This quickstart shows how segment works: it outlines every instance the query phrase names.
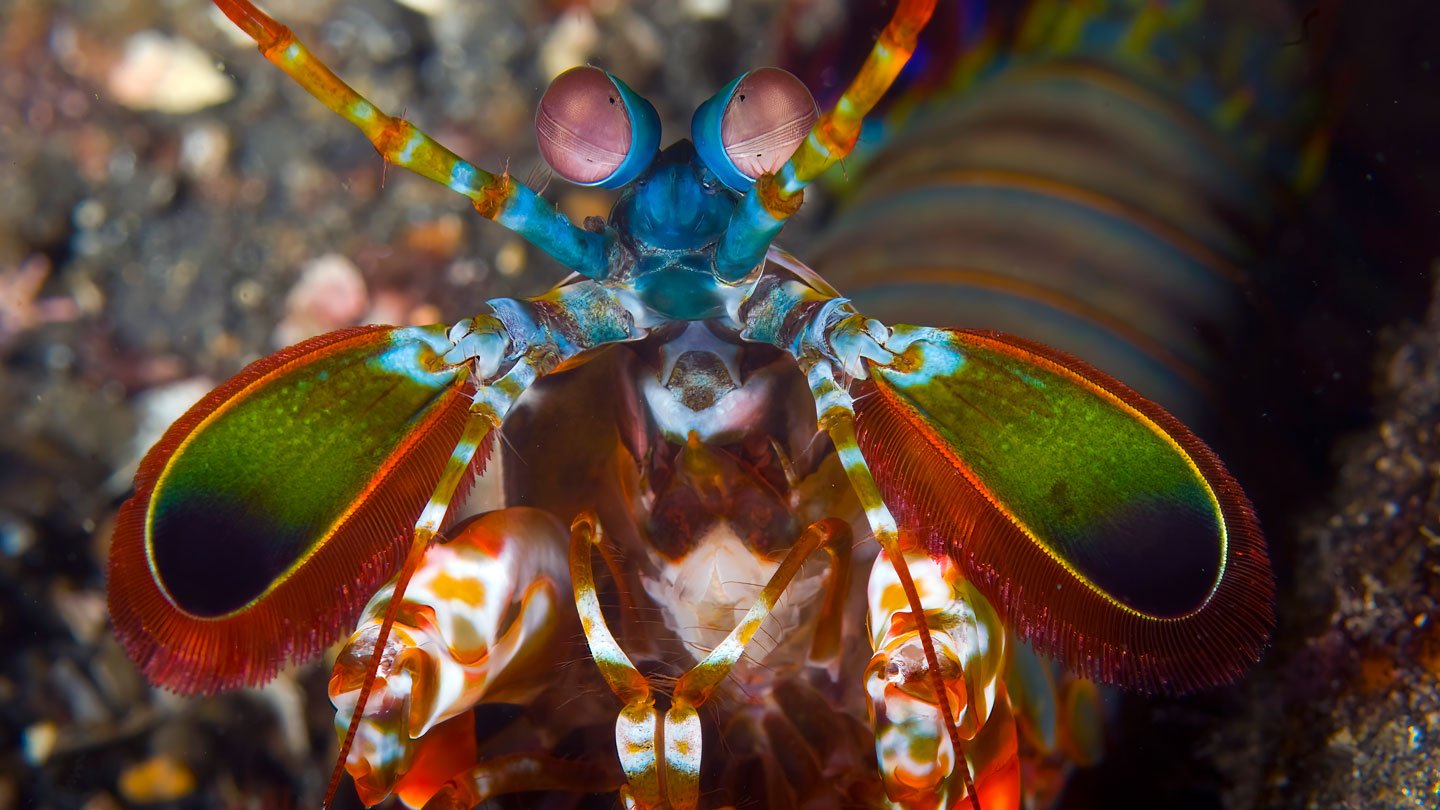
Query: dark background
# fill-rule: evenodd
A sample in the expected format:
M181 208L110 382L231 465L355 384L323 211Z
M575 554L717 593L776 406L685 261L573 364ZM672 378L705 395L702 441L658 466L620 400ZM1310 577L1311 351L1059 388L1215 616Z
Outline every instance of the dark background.
M312 665L262 691L188 702L148 691L107 632L102 575L110 522L141 452L190 397L285 342L276 324L298 329L330 315L287 301L308 262L333 253L346 258L366 289L360 312L451 323L491 296L538 293L562 274L442 188L385 169L368 144L235 38L213 10L199 1L8 2L0 12L0 469L0 807L106 808L127 806L120 775L150 756L184 764L198 782L173 807L289 806L322 790L333 738L322 665ZM1273 546L1281 588L1281 628L1271 655L1245 686L1182 700L1119 700L1108 762L1073 779L1066 807L1436 806L1440 767L1425 751L1440 744L1440 711L1425 615L1436 606L1436 550L1405 556L1437 521L1435 437L1425 432L1440 359L1425 342L1440 324L1421 327L1440 256L1440 6L1420 0L1294 5L1295 41L1313 51L1315 88L1325 95L1334 139L1325 182L1284 215L1264 253L1279 271L1262 280L1271 307L1252 353L1235 360L1245 394L1220 404L1236 427L1223 450L1256 500ZM703 19L694 3L449 2L436 17L377 0L315 0L272 7L339 72L384 106L404 113L475 163L543 181L528 124L550 60L572 55L607 67L657 104L671 140L683 133L691 108L739 72L758 63L794 63L807 28L845 4L817 0L792 6L734 0L723 18ZM174 114L142 107L157 81L124 77L126 47L143 30L194 43L228 78L234 97L226 103ZM844 78L872 37L875 9L853 7L852 42L835 45L817 84ZM551 195L572 216L605 211L604 197L552 184ZM786 234L797 254L825 215L823 200ZM1402 481L1385 472L1412 460L1420 472Z

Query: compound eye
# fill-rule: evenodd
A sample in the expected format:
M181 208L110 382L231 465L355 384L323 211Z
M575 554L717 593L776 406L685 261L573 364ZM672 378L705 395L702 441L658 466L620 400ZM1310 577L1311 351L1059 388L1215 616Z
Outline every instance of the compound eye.
M602 70L589 66L573 68L554 79L540 101L535 120L537 139L542 156L557 174L576 184L614 188L630 182L648 166L658 147L660 126L654 108L618 79Z
M775 172L786 162L805 138L818 116L814 99L801 81L788 72L775 68L761 68L744 75L702 105L692 123L692 137L708 166L732 188L742 192L763 174Z
M818 117L815 101L803 83L792 74L778 68L761 68L744 76L730 98L722 118L721 139L726 153L739 171L753 179L778 170L802 142Z

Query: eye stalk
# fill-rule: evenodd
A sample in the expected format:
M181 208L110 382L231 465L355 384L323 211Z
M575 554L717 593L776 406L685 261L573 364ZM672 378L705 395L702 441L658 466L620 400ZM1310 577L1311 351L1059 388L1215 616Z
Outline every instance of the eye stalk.
M660 134L660 122L653 106L613 75L594 67L584 66L570 69L553 80L540 101L535 120L537 140L542 155L550 167L563 178L579 185L612 188L624 186L644 171L657 152Z
M789 72L776 68L762 68L741 75L700 106L692 119L692 140L705 163L731 189L743 193L763 174L777 171L802 143L818 116L815 101L803 83Z

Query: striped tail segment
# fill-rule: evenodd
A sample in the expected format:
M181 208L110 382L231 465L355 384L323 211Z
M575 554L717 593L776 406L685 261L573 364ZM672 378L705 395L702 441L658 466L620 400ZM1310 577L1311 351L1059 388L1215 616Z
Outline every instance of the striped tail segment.
M1297 91L1304 72L1304 50L1285 45L1301 29L1282 15L1258 16L1262 3L1243 5L1182 0L1038 0L1017 18L989 12L985 26L962 36L963 46L939 94L897 103L881 144L858 170L860 181L833 224L806 256L865 313L881 320L1002 330L1063 348L1128 382L1193 424L1204 424L1204 405L1245 324L1246 273L1276 209L1291 192L1314 182L1326 145L1314 95Z

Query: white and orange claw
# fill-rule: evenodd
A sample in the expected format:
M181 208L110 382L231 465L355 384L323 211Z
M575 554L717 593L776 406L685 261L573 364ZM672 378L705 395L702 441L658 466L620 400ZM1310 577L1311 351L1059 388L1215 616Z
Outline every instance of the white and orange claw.
M948 560L935 560L925 554L907 554L905 559L926 612L922 618L914 616L893 566L883 553L875 562L868 587L870 635L875 653L864 675L876 738L876 754L890 806L915 810L969 806L967 792L924 655L917 626L921 620L928 626L942 671L948 701L962 738L968 742L965 753L985 810L1003 810L1018 806L1018 775L1014 725L1001 679L1004 668L1006 636L998 615Z
M424 735L482 701L525 702L546 685L566 646L556 640L571 632L557 596L570 590L565 550L569 535L563 524L546 512L520 506L488 513L461 526L453 540L430 548L408 587L346 765L365 805L375 804L397 789L408 803L422 803L430 797L404 790L403 782L429 740ZM393 588L387 585L367 605L355 634L337 659L329 687L339 724L350 718ZM474 761L455 763L456 771L474 766Z

